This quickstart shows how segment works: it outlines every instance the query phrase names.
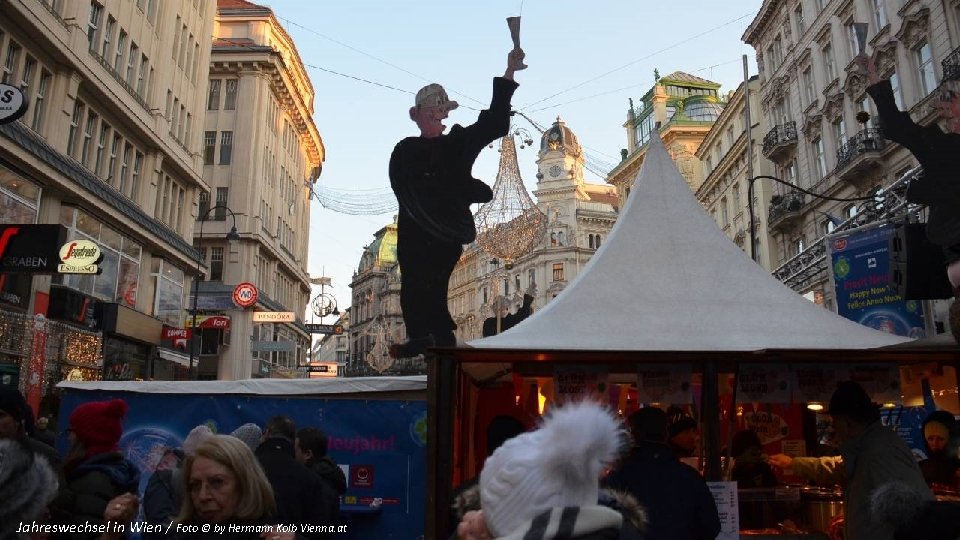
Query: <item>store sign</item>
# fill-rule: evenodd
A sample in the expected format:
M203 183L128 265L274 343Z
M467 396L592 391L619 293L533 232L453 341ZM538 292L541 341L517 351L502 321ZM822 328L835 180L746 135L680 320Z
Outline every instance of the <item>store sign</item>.
M229 330L231 321L230 317L221 315L208 315L204 316L196 316L196 327L202 329L212 329ZM188 316L185 322L185 327L189 328L193 327L194 321L194 317Z
M255 305L258 298L258 289L252 283L246 282L242 282L235 287L232 296L233 303L238 307L245 308Z
M253 315L253 323L284 323L295 322L296 317L294 312L255 312Z
M26 98L21 90L14 86L6 84L0 84L0 124L6 124L15 121L21 117L26 113L28 106Z
M554 379L554 401L558 403L581 400L586 398L603 403L608 397L608 374L605 368L593 366L563 366L555 368Z
M336 362L312 362L307 365L307 369L311 377L315 378L330 377L336 377L338 366Z
M296 342L290 341L251 341L251 352L292 352L296 350Z
M59 247L63 245L66 240L67 233L66 228L60 225L26 225L0 225L0 273L54 274L58 272L57 268L60 262L59 253Z
M99 274L100 270L98 264L103 260L103 254L98 245L92 241L86 240L74 240L64 244L60 249L59 253L59 257L61 261L57 268L58 273L65 274Z
M688 364L685 365L641 365L638 370L637 388L638 402L643 403L688 404L693 402L691 389L692 367Z
M172 349L187 350L188 341L192 338L192 329L172 327L164 325L162 329L161 338L161 346L165 346Z

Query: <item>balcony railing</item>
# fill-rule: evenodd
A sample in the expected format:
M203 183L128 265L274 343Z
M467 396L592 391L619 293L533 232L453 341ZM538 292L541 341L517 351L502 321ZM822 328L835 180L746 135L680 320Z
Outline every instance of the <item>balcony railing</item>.
M865 128L852 137L843 145L838 149L837 156L837 164L836 168L839 173L850 172L845 170L858 158L867 154L872 153L879 152L884 149L886 145L886 141L883 136L882 131L878 128ZM858 169L854 167L849 170Z
M943 80L960 80L960 47L955 49L942 61L943 75Z
M137 93L133 86L129 84L113 66L104 58L100 54L90 48L89 50L90 55L97 60L97 61L139 104L148 112L150 111L150 107L143 97Z
M798 139L796 127L796 123L792 121L774 127L764 137L762 149L763 154L769 158L771 158L788 148L796 144Z
M768 216L768 222L771 228L776 228L786 222L787 218L798 215L804 204L804 194L798 191L793 191L782 196L779 200L775 199L771 201L771 205Z

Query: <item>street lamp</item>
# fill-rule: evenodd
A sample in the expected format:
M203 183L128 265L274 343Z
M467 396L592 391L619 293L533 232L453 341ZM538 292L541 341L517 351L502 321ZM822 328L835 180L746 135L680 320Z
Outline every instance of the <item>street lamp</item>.
M203 259L198 256L197 265L197 271L193 281L192 321L190 342L189 347L189 360L190 380L196 379L194 368L195 348L197 330L198 304L199 286L200 276ZM208 209L199 217L200 225L199 235L197 241L198 245L202 243L203 235L203 225L209 216L211 212L217 209L222 209L229 213L233 221L233 225L230 230L226 235L226 239L232 244L240 240L240 236L236 226L236 214L225 205L217 205Z

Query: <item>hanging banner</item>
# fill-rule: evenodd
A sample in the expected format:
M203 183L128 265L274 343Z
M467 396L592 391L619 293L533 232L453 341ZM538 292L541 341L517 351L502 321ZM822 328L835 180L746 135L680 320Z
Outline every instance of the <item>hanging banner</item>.
M651 403L672 404L692 404L692 366L688 364L677 364L675 365L641 365L638 370L637 385L637 398L639 402L647 404Z
M779 365L742 364L739 369L739 373L737 385L737 400L742 403L749 402L774 403L790 403L791 393L791 375L787 366Z
M845 379L857 382L870 396L874 403L883 404L893 403L898 405L901 400L900 373L898 364L860 364L848 368Z
M126 400L130 408L124 423L124 433L119 443L121 453L140 469L139 497L168 447L179 448L192 428L202 424L221 434L227 434L248 421L262 428L272 416L281 415L290 417L298 427L317 427L328 436L328 456L344 470L347 481L346 493L341 497L341 517L337 525L348 525L336 538L363 540L368 539L414 539L424 535L426 492L426 406L425 401L345 399L305 396L301 397L248 395L164 394L66 389L61 403L60 418L68 418L71 412L82 403L117 398ZM60 436L57 441L60 451L66 450L67 438Z
M602 403L607 403L607 387L608 375L606 369L593 366L564 366L556 368L555 372L553 393L554 401L560 403L581 399L587 397Z
M878 226L861 228L829 236L825 239L831 277L834 284L838 314L850 320L877 330L913 338L925 338L924 322L922 306L918 301L912 300L905 301L889 284L890 253L888 244L895 231L892 224L882 224Z
M836 365L808 364L793 364L792 371L794 376L793 397L793 403L820 403L826 405L836 387L838 380L838 370Z

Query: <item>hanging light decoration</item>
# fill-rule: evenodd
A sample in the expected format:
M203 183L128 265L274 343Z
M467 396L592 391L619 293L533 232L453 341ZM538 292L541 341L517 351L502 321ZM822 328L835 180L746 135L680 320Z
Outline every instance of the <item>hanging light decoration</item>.
M521 127L501 139L501 155L498 174L493 189L493 198L479 209L474 217L477 230L477 241L481 248L491 255L503 260L506 269L511 268L513 261L530 251L541 239L546 229L547 218L536 205L524 186L519 170L516 147L514 136L521 139L521 148L533 145L533 138Z
M365 354L365 360L373 369L382 374L394 365L394 359L388 353L390 344L392 340L388 338L387 331L382 321L378 319L362 334L366 338L372 339L374 343L373 347Z

